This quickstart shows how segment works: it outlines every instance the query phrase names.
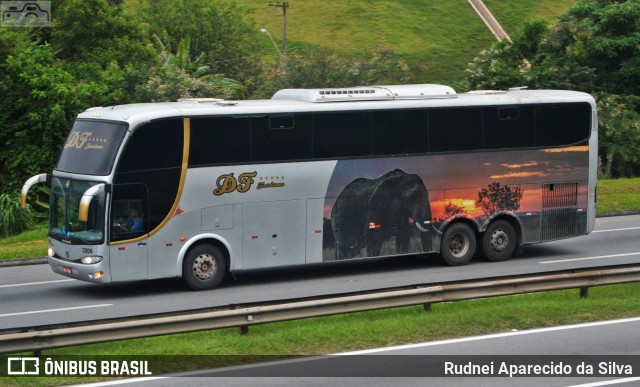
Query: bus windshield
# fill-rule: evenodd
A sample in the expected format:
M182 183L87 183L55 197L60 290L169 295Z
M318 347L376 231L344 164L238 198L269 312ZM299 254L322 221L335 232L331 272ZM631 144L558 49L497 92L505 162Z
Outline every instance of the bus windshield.
M72 244L103 244L104 238L105 193L100 193L94 197L90 204L87 222L79 222L79 203L86 190L99 183L52 177L52 190L50 198L50 212L49 237Z
M65 143L64 148L59 158L56 169L64 172L94 175L108 175L111 171L116 155L126 132L126 126L124 123L92 121L88 120L78 120L74 125Z

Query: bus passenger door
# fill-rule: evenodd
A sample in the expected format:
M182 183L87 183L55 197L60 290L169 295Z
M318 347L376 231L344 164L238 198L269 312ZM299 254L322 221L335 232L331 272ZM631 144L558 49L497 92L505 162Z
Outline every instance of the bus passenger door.
M147 189L145 185L139 184L123 184L114 186L110 220L111 224L110 245L110 265L112 282L144 279L148 278L147 262L148 258L148 210Z

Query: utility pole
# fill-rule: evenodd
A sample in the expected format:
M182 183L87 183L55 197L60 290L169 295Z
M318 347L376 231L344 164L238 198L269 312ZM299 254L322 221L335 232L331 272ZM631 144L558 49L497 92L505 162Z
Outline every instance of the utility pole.
M270 0L268 5L271 7L282 8L283 24L283 30L282 34L283 38L282 51L282 73L283 77L286 76L287 49L286 36L287 28L286 21L287 9L289 6L289 2L278 2L274 3Z

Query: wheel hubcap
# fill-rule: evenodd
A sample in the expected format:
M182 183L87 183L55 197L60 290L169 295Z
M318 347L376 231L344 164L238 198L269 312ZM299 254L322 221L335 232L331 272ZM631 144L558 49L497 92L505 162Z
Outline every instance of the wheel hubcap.
M469 247L469 241L466 235L462 234L463 233L458 233L453 236L450 241L449 246L450 251L452 255L456 257L460 257L465 255Z
M490 244L492 249L497 252L501 252L505 250L509 244L509 237L507 233L502 229L497 229L491 234L490 239Z
M209 280L215 273L217 268L216 263L212 255L208 254L203 254L198 256L195 260L192 268L196 278L199 280L204 281Z

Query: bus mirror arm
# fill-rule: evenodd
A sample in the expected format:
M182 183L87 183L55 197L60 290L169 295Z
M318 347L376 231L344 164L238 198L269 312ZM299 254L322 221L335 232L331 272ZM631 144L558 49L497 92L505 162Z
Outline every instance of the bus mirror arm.
M80 201L79 206L79 211L78 218L79 216L79 221L83 222L87 222L88 218L90 204L94 197L99 194L106 191L106 184L102 183L91 187L85 191Z
M51 176L52 175L44 173L46 174L42 174L36 175L28 179L23 186L21 192L21 207L24 208L26 207L26 202L27 194L31 187L36 184L46 182L50 182Z

